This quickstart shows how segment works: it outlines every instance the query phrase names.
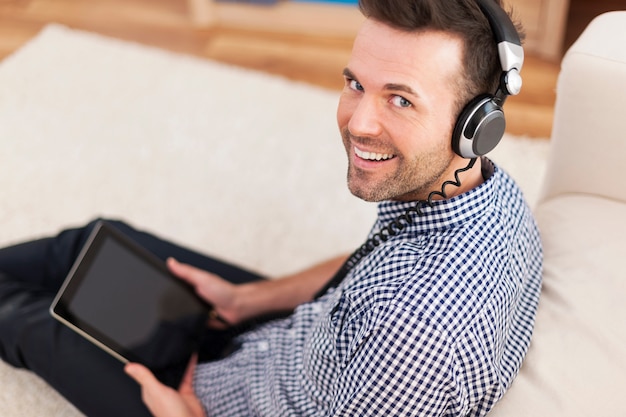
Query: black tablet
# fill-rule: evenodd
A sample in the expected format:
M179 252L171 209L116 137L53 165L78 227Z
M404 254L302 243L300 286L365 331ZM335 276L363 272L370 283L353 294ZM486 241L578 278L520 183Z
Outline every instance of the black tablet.
M162 261L106 222L99 222L91 234L53 302L50 311L54 317L123 362L137 362L149 367L166 385L177 386L205 325L210 307L198 297L191 286L172 275Z

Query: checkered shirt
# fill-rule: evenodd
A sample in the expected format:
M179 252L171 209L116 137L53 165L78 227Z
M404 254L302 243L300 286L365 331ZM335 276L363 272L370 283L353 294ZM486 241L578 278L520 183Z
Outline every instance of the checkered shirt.
M298 307L290 317L268 323L238 337L236 350L225 359L200 365L196 371L195 388L210 417L221 416L484 416L502 396L516 375L529 345L541 285L542 249L535 222L518 188L506 174L486 160L490 176L482 185L467 193L435 204L399 235L387 241L361 261L339 286L316 300ZM372 234L395 219L414 203L382 202Z

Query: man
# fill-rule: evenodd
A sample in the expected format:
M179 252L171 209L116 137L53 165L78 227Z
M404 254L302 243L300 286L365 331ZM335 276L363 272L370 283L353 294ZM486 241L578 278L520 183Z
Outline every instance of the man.
M129 364L124 369L141 387L143 400L154 416L278 416L485 415L507 390L518 371L530 341L541 281L541 247L535 223L519 189L504 172L485 158L463 158L463 146L454 142L456 121L466 104L482 94L497 91L495 101L501 103L500 66L493 31L483 9L498 8L491 0L459 0L363 0L359 3L367 19L355 40L352 56L344 72L345 84L336 116L348 157L348 184L352 193L363 200L380 202L378 218L368 242L348 259L339 257L295 275L277 280L259 280L244 271L184 251L122 225L118 225L161 257L175 257L167 260L171 272L190 283L216 309L211 327L218 329L272 314L290 312L284 318L266 321L235 336L223 352L211 361L191 362L179 391L164 386L142 365ZM108 415L100 409L107 406L118 415L142 415L135 393L118 373L101 364L107 360L78 341L65 342L71 338L49 318L40 316L41 332L26 332L16 324L21 314L33 323L32 312L43 301L24 289L14 277L26 275L16 258L38 260L33 268L39 269L59 252L69 260L89 229L68 231L55 240L0 250L0 306L11 300L14 307L0 317L0 353L11 362L36 370L88 414ZM45 360L64 360L60 347L77 349L87 370L84 383L97 390L100 377L107 388L85 400L73 380L81 375L65 358L63 374L46 369ZM33 345L37 341L55 346L55 354L41 359ZM15 332L20 342L7 342ZM33 249L30 245L43 245L46 249Z

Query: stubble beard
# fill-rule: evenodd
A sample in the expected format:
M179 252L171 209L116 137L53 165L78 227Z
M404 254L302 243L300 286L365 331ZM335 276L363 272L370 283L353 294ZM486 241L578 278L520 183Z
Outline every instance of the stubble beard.
M349 160L347 177L348 187L353 195L369 202L378 202L386 200L413 201L426 200L431 192L437 190L444 181L443 176L450 167L454 157L447 144L443 144L425 153L414 156L408 159L405 155L395 154L397 169L389 172L366 172L356 167L350 162L352 149L350 142L351 135L345 130L342 134ZM368 143L366 138L355 138L356 142Z

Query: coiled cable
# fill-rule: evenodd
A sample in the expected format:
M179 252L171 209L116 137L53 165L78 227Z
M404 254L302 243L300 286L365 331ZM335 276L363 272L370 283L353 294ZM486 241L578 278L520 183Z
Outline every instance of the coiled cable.
M433 198L438 195L444 199L448 198L445 192L445 188L451 185L457 187L461 186L459 175L464 172L470 170L474 165L477 158L471 158L467 166L463 168L457 169L454 173L454 180L445 181L442 186L440 191L436 190L431 192L428 196L426 200L418 200L415 206L410 208L396 219L391 222L377 233L373 235L364 243L352 253L337 272L327 283L321 290L316 293L315 298L318 298L325 294L329 289L338 286L352 269L365 257L389 239L401 233L408 225L412 224L414 220L413 215L415 214L419 216L423 215L422 208L426 205L433 207Z

